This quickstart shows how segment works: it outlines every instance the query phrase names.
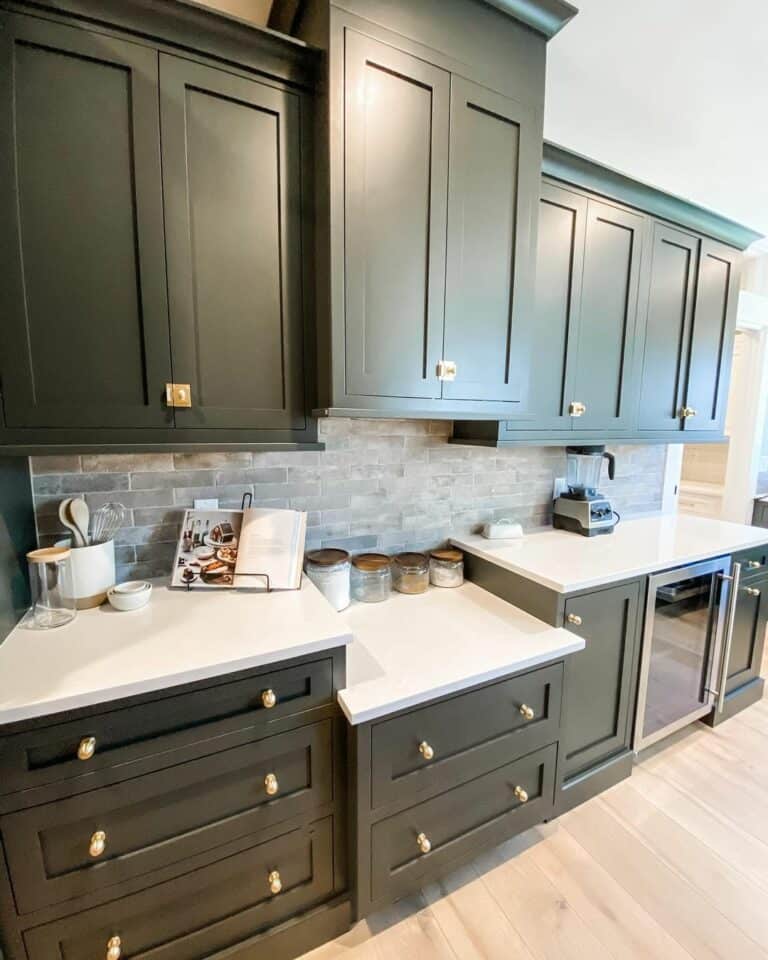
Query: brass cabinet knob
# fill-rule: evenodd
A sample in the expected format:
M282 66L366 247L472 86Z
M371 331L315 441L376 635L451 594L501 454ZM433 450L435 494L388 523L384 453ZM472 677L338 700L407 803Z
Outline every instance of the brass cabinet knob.
M691 407L685 406L679 411L680 418L685 419L691 418L697 416L697 410Z
M762 566L760 562L755 560L752 560L748 561L747 566L750 569L757 569L761 567Z
M417 836L416 840L418 848L422 854L426 854L430 852L432 848L431 842L424 832L420 832Z
M92 858L98 858L104 853L106 846L106 833L102 830L97 830L92 836L90 840L89 853Z
M282 890L282 883L279 871L277 870L272 870L268 875L268 882L270 891L272 895L278 895Z
M569 613L566 618L568 623L574 625L581 625L583 621L582 620L581 616L573 613Z
M528 802L529 796L527 791L521 786L517 785L514 789L514 795L519 802L523 804Z
M583 415L586 411L586 406L583 402L574 401L569 404L568 412L571 417L579 417Z
M121 938L118 936L114 936L108 939L105 960L120 960L122 953L122 948Z
M749 596L756 597L760 596L761 592L759 588L751 587L745 587L745 591Z
M261 696L261 701L264 708L269 709L273 708L277 702L277 696L272 688L262 691Z
M422 741L419 745L419 751L425 760L429 761L434 758L434 750L432 746L426 741Z
M519 709L519 711L524 720L529 721L533 720L535 716L535 712L531 707L526 704L522 704Z
M96 738L90 735L89 737L83 738L78 745L77 754L78 759L85 761L92 758L96 749Z
M273 796L278 793L279 787L278 779L274 773L270 773L265 776L264 782L265 790L268 795Z

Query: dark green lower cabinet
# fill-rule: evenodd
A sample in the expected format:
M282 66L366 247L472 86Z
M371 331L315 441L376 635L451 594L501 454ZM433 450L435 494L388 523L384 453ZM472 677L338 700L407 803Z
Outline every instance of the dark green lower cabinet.
M565 626L585 639L586 648L566 659L563 716L556 811L563 812L628 775L632 765L631 741L633 725L634 690L639 650L638 637L641 582L632 582L572 597L565 601Z

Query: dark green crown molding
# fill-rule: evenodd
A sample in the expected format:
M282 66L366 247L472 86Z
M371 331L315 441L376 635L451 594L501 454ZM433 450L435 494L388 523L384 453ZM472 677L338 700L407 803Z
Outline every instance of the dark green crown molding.
M488 4L517 19L549 39L559 32L578 12L578 8L563 0L483 0Z
M603 166L588 158L552 143L544 141L542 171L544 175L591 191L634 207L661 219L680 225L742 250L764 236L760 233L698 205L627 176L609 167Z

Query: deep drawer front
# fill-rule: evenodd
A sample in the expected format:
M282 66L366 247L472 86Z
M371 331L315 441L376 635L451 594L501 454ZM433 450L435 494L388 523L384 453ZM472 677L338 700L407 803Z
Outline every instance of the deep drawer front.
M27 931L24 936L30 960L100 960L106 956L110 939L118 937L122 958L133 960L202 960L331 895L333 887L332 850L332 820L326 818L199 870L116 901ZM270 888L272 871L278 871L281 891L275 895Z
M497 840L523 830L545 818L553 806L556 745L553 744L375 824L371 836L371 855L372 899L393 898L408 890L420 877L447 864L483 843L491 835ZM419 845L424 836L431 848L426 854Z
M271 723L293 713L333 702L332 659L324 659L290 668L277 670L132 707L0 739L0 795L85 775L208 739L232 730L252 726L264 729ZM268 709L261 700L268 690L276 695L276 704ZM85 759L78 758L79 751L86 757L91 746L93 754ZM99 786L99 778L95 777L91 787ZM175 761L169 754L167 766Z
M65 800L39 806L0 818L0 825L18 909L22 914L75 897L82 896L215 847L235 838L260 831L332 800L331 720L326 721L207 756L197 760Z
M377 724L372 728L372 804L375 809L397 798L415 797L425 792L447 788L556 740L560 721L563 667L558 663L450 699Z

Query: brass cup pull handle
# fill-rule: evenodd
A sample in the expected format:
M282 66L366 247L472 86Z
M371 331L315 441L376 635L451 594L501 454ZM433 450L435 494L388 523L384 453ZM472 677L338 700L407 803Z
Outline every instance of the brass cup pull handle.
M90 840L89 853L92 858L98 858L105 852L107 837L105 831L99 830L94 832Z
M761 567L761 563L759 561L751 560L747 562L747 567L750 569L757 569Z
M278 895L282 890L282 883L279 871L277 870L272 870L268 875L268 882L271 895Z
M528 792L521 786L517 785L514 789L514 795L518 801L522 804L527 803L529 798Z
M432 746L426 741L422 741L419 745L419 751L424 759L427 761L431 761L434 757L434 750Z
M576 614L570 613L566 616L567 623L578 626L583 624L582 617Z
M524 720L529 721L533 720L535 716L535 712L531 707L526 704L522 704L519 709L519 713L520 713Z
M277 696L272 688L262 691L261 696L261 701L264 708L269 709L273 708L277 703Z
M275 774L269 772L264 779L264 785L267 795L272 796L277 795L279 788L278 780Z
M96 738L92 736L82 739L78 745L77 754L78 759L82 761L86 761L92 758L96 749Z
M108 939L105 960L120 960L122 953L122 948L121 938L118 936L114 936Z
M759 588L751 587L745 587L745 591L749 596L756 597L760 596L761 592Z
M430 852L432 848L431 842L424 832L420 832L417 836L416 840L418 848L422 854L426 854Z

